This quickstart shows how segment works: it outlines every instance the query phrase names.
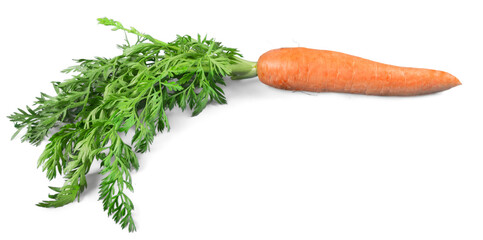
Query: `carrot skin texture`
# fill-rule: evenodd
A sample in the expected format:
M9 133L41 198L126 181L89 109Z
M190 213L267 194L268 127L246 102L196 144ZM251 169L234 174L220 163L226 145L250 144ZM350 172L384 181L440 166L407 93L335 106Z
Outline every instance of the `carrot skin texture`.
M457 78L446 72L436 70L419 68L402 67L381 63L339 52L298 47L299 48L284 48L271 50L260 56L257 65L257 73L260 81L272 87L289 90L319 92L337 92L386 96L405 96L429 94L446 90L462 84Z

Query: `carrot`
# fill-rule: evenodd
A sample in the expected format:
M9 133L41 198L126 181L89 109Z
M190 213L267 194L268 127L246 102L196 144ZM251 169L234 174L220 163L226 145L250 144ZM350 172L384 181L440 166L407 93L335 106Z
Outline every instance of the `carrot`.
M403 96L427 94L446 90L461 84L457 78L446 72L428 69L403 67L385 64L354 56L334 51L320 50L299 47L297 48L285 48L270 50L260 57L257 64L257 73L261 82L276 88L299 91L326 92L340 92L373 95Z
M138 154L148 151L156 133L171 129L167 113L176 106L182 110L191 109L193 117L202 112L211 100L221 104L227 103L221 86L225 85L225 76L233 80L251 78L258 76L261 81L271 86L284 89L312 91L328 91L382 95L415 95L441 91L461 84L456 78L445 72L425 69L405 68L388 65L337 52L298 48L289 48L273 50L262 55L257 63L242 59L237 49L226 47L213 39L178 35L174 41L164 42L133 28L126 28L120 22L106 18L98 18L99 23L137 36L137 42L132 45L126 36L126 45L119 45L123 53L112 58L79 59L76 66L65 69L63 73L76 73L73 77L61 82L52 82L57 95L40 94L33 106L9 115L17 130L13 135L13 139L22 129L27 130L20 140L38 145L53 131L37 164L45 172L49 181L62 173L66 179L62 187L49 187L57 193L48 195L50 199L36 204L41 207L60 207L75 201L87 187L86 177L94 160L101 161L101 174L106 175L98 187L104 210L123 228L127 227L131 232L136 230L132 213L134 206L126 191L133 191L130 171L139 168ZM129 144L121 136L132 130L134 134Z

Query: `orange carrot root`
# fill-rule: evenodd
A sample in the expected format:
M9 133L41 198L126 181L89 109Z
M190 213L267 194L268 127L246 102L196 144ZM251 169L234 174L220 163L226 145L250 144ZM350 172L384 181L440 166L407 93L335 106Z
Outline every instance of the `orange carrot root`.
M401 67L385 64L346 54L332 51L300 48L284 48L268 51L259 58L257 65L257 73L260 81L270 86L282 89L301 91L324 92L338 92L374 95L399 96L419 95L432 93L446 90L461 84L457 78L446 72L428 69Z

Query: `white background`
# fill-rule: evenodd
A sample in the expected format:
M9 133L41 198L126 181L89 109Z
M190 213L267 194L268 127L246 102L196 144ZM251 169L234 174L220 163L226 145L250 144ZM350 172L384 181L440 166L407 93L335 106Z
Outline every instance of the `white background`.
M159 1L3 1L0 6L1 84L1 198L0 238L5 239L214 239L425 239L483 239L483 160L482 148L483 52L481 1L425 1L421 0L391 1ZM74 64L70 59L100 56L111 57L121 53L114 45L123 43L123 34L97 24L96 18L105 16L113 18L165 41L172 41L177 34L205 34L241 51L247 60L255 60L266 51L274 48L300 46L339 51L390 64L444 70L458 77L464 85L440 93L417 97L383 97L330 93L307 93L276 90L260 83L257 78L228 83L225 89L228 105L209 105L201 115L191 119L189 112L169 112L172 131L156 136L150 152L140 156L141 169L133 174L135 193L129 193L136 207L134 215L138 231L131 234L117 226L103 210L97 194L100 179L97 161L87 179L89 186L80 201L58 209L42 209L33 204L46 199L49 185L62 185L62 179L49 182L35 164L46 142L38 148L9 138L15 129L6 117L20 107L31 104L40 91L53 93L50 82L69 78L59 71Z

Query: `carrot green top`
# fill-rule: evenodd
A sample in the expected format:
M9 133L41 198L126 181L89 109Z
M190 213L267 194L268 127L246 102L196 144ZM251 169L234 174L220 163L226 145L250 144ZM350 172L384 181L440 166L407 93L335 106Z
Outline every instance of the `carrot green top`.
M200 37L178 36L173 42L164 42L156 39L133 28L126 28L119 22L106 18L100 18L98 23L135 35L138 39L131 45L126 35L126 44L119 46L123 53L113 58L78 59L76 65L65 69L63 73L74 73L73 77L62 82L52 82L57 95L52 97L42 92L31 108L27 106L25 111L21 109L9 116L17 129L14 137L23 129L27 129L21 140L38 146L50 131L60 127L51 137L37 163L51 180L62 173L66 180L62 187L50 187L56 193L48 196L52 199L38 204L43 207L59 207L74 201L87 186L86 176L94 159L101 161L101 174L105 175L100 185L100 195L105 211L124 228L128 227L129 231L136 231L131 212L134 207L125 190L133 190L130 173L131 169L138 169L139 164L135 152L147 152L157 132L169 130L169 121L165 112L177 106L183 110L190 108L193 116L199 114L211 100L222 104L227 103L221 86L225 84L224 77L228 76L237 79L256 76L256 63L243 60L237 49L223 46L214 40ZM120 134L132 128L136 131L130 144L121 139Z

